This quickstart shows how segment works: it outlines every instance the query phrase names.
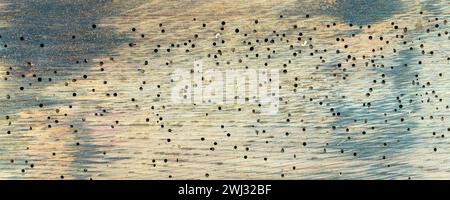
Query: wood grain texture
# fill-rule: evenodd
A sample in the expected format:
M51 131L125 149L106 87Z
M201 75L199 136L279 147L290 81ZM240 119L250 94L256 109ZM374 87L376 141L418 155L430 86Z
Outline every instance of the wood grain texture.
M450 129L449 117L450 85L449 62L450 38L448 34L450 4L445 0L397 0L393 1L371 0L258 0L170 1L164 0L144 1L106 0L102 1L0 0L0 114L0 179L286 179L448 179L450 175L448 134ZM265 115L258 105L242 104L225 105L175 104L171 101L171 76L176 69L192 69L195 60L202 60L206 69L280 69L280 106L277 115Z

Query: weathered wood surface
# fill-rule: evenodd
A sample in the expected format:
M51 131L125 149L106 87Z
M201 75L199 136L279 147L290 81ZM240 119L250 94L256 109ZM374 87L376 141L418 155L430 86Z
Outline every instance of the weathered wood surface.
M5 179L293 179L445 179L450 177L449 109L450 97L449 24L450 5L447 0L420 1L416 0L317 0L259 1L255 0L177 1L158 0L152 1L51 1L0 0L0 114L0 178ZM257 105L179 105L171 103L171 75L177 68L192 69L195 60L203 60L206 69L280 69L280 106L277 115L265 115Z

